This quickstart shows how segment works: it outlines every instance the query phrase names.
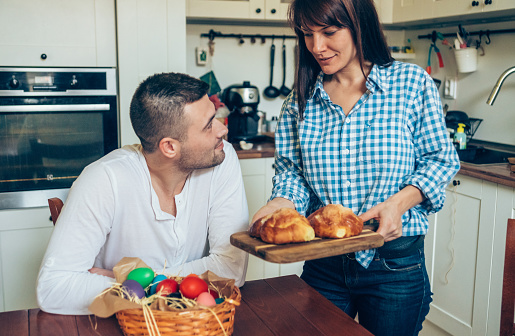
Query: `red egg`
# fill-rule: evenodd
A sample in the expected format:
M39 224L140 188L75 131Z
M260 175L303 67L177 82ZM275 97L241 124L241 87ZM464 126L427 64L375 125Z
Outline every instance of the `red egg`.
M177 291L178 285L176 281L172 279L166 279L161 281L160 281L157 286L156 291L157 293L161 293L162 296L167 296L167 295Z
M203 280L197 277L185 277L180 284L180 290L182 294L186 297L191 299L195 299L200 293L204 292L208 292L208 287L207 283Z
M219 295L217 291L213 289L209 289L208 292L212 295L214 299L219 298Z

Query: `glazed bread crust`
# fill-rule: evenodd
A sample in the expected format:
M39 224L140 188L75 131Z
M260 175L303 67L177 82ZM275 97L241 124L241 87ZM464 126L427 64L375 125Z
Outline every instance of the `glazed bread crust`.
M281 244L310 241L315 238L315 230L311 227L307 218L299 214L296 210L289 208L282 208L256 221L249 230L249 234L253 237L257 237L268 243Z
M308 218L309 223L314 229L316 236L322 238L345 238L359 235L363 229L363 221L357 216L353 212L350 208L347 208L339 204L330 204L317 210L311 214Z

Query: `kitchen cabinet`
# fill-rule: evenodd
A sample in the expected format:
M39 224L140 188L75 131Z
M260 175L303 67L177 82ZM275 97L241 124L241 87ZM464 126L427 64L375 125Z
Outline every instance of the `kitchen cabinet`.
M374 0L375 7L379 17L380 22L384 24L391 24L393 21L393 0Z
M0 311L7 311L23 309L37 308L36 291L36 283L40 265L42 260L53 229L53 224L49 219L50 213L48 207L19 210L6 210L0 211L0 300Z
M515 202L515 189L471 177L457 175L454 179L456 186L451 183L447 190L447 197L443 209L435 215L430 216L430 228L425 242L426 264L434 295L430 310L426 320L441 329L441 335L499 335L499 326L502 280L507 219L514 216ZM433 330L430 334L434 336L439 335Z
M268 20L286 21L287 17L287 12L290 0L187 0L187 17L225 19L245 19Z
M441 0L439 1L435 1L432 5L432 11L429 17L445 17L450 16L467 14L478 13L482 12L485 7L484 0L477 0L477 6L472 6L473 0Z
M275 174L274 163L274 158L260 158L256 159L246 159L240 160L240 163L245 189L249 210L249 216L251 221L253 215L267 202L271 194L272 186L272 179ZM249 260L246 278L247 281L293 274L300 275L302 272L303 262L299 262L286 264L279 264L267 262L252 255L249 255Z
M392 18L394 23L411 21L415 21L423 19L428 15L428 11L431 11L432 0L393 0L392 6L393 18Z
M0 21L7 30L5 34L0 34L0 65L6 66L93 66L116 67L116 40L114 0L85 0L79 1L57 0L26 0L22 1L12 0L5 0L1 2Z
M121 145L140 143L132 128L129 115L131 99L138 85L149 76L156 73L169 72L179 72L186 73L186 0L126 0L117 2L116 10L117 20L117 44L119 56L118 61L120 109L120 123Z
M493 0L489 1L483 0L440 0L436 1L432 0L393 0L393 23L414 22L421 20L432 19L456 19L465 15L470 15L481 19L484 12L484 19L487 13L489 18L509 15L503 10L511 9L515 9L515 2L508 0Z

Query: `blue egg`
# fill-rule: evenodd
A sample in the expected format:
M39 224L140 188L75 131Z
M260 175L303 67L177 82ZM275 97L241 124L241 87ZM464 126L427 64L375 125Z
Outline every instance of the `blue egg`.
M145 292L143 288L140 283L134 280L127 280L122 283L123 290L127 293L129 297L133 297L135 296L139 298L140 299L144 297L145 297ZM124 293L125 298L129 298L125 295Z
M216 304L219 304L224 302L224 298L216 298L215 300Z
M160 281L164 280L168 278L164 275L160 274L161 275L157 275L152 281L150 285L151 285L149 294L152 295L156 293L156 289L159 282L162 282Z

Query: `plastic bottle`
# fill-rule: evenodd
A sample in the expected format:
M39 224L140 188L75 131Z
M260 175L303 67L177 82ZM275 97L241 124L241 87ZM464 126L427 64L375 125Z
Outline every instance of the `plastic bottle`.
M464 132L464 129L466 125L462 123L458 123L458 128L455 134L454 135L454 141L457 145L458 150L462 150L466 149L466 145L467 140L466 135Z
M277 126L278 118L277 116L273 116L269 122L268 123L268 128L269 132L275 132L276 126Z

